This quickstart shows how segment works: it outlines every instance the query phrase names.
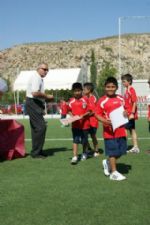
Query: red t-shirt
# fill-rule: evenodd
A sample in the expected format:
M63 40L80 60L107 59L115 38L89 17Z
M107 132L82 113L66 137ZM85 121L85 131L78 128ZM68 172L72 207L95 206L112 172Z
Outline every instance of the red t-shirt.
M68 109L72 114L73 115L79 115L79 116L84 114L89 111L88 104L88 100L87 102L86 98L82 97L80 99L72 98L69 100L69 104ZM72 128L87 129L91 128L90 127L90 125L89 121L88 116L87 116L82 119L76 121L72 123Z
M60 103L60 107L61 115L66 115L68 111L68 107L66 102L65 101Z
M133 103L137 103L137 96L135 90L132 86L128 86L130 87L126 89L124 97L125 105L125 109L127 112L129 116L132 112ZM137 106L135 111L134 118L134 119L138 119L137 108Z
M101 117L109 119L109 114L114 110L120 107L120 106L124 105L124 100L122 96L118 95L115 96L117 97L110 98L106 96L101 97L98 101L97 103L96 110L96 114L100 116ZM117 128L114 132L111 125L107 125L103 124L103 135L105 139L108 139L121 137L125 137L126 135L125 127L123 126Z
M95 96L93 95L92 95L88 98L89 106L89 110L92 110L90 111L95 112L97 100ZM93 115L89 117L90 125L90 127L93 127L98 128L98 121L95 117L94 115Z

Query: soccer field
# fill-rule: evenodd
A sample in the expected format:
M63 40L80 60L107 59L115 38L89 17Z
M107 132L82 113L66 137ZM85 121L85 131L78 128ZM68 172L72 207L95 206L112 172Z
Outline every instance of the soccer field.
M39 159L33 159L29 156L25 158L11 161L5 161L0 163L0 176L1 180L0 185L0 224L3 225L150 225L150 190L149 192L150 180L149 170L150 164L150 154L146 154L146 150L150 149L150 135L148 132L148 125L146 119L142 118L137 123L137 131L139 138L139 145L141 150L140 154L127 154L118 161L118 170L127 176L127 180L120 182L110 181L103 173L101 162L104 157L104 153L96 158L91 158L83 162L80 161L75 167L69 163L72 156L72 151L71 128L61 128L60 122L55 119L49 119L45 145L44 150L48 152L49 157L43 160ZM30 153L31 143L30 130L28 120L19 121L24 124L26 136L26 151ZM101 124L97 134L99 138L99 147L104 150ZM127 145L131 145L130 139ZM78 152L81 153L81 146Z

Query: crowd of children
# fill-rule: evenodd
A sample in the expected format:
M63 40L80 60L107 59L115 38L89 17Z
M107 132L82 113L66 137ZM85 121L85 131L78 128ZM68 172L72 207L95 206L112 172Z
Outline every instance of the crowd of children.
M133 78L131 74L126 74L121 76L122 84L125 88L125 92L124 96L117 94L118 87L118 83L116 78L112 77L108 77L105 81L104 86L105 92L104 96L102 96L97 100L94 94L94 86L91 82L87 82L82 87L82 84L77 82L72 84L72 98L67 102L62 98L60 101L60 107L61 119L65 119L68 113L72 118L77 116L77 119L72 122L73 151L73 156L71 160L71 164L77 164L81 160L85 160L92 155L96 157L100 155L97 137L96 133L100 122L102 123L103 129L103 134L105 150L105 154L107 158L102 160L102 164L105 176L109 176L110 180L114 180L119 181L124 180L127 178L117 170L117 160L123 155L127 153L139 153L140 151L138 144L138 140L137 136L135 123L138 118L137 105L137 97L136 92L132 85ZM117 113L121 113L123 118L128 118L128 122L120 125L114 129L111 115L114 111L120 108L124 111L117 111ZM133 147L128 150L127 141L127 131L129 131L131 136ZM148 105L148 113L149 133L150 131L150 95L147 99ZM79 144L82 144L83 151L81 157L79 157L78 150ZM91 137L93 145L93 152L88 140L89 135ZM0 91L0 98L4 94ZM150 78L147 83L150 85ZM117 114L118 118L121 115Z
M99 122L101 122L103 126L103 134L105 150L105 154L107 158L102 160L102 165L104 170L104 174L112 180L121 181L127 178L117 170L117 161L120 157L128 152L131 153L139 153L140 151L137 140L137 135L135 127L135 122L138 118L137 111L137 98L135 90L132 86L132 82L133 78L131 74L126 74L121 77L122 83L126 90L124 96L117 95L118 83L115 77L108 77L105 82L105 94L97 100L94 94L94 86L92 83L88 82L83 85L77 82L72 85L72 98L68 101L67 106L67 112L71 117L75 116L79 116L79 119L72 123L73 150L73 156L71 160L71 164L77 164L80 160L84 160L88 159L89 149L91 149L88 139L89 134L93 144L93 156L96 157L100 155L98 146L98 142L96 134ZM123 116L128 118L128 123L122 125L113 130L112 123L110 118L110 114L120 107L124 107ZM129 130L132 139L133 147L127 151L127 131ZM79 159L78 150L78 145L82 143L83 151L81 156ZM150 110L148 120L150 121Z

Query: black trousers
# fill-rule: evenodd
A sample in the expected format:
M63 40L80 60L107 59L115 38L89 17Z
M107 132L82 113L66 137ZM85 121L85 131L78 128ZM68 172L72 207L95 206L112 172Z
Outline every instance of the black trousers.
M28 115L29 115L31 131L32 143L32 149L31 154L33 157L38 155L42 152L44 143L45 141L46 128L46 124L43 115L44 107L43 103L39 100L30 98L27 98L26 101L26 110Z

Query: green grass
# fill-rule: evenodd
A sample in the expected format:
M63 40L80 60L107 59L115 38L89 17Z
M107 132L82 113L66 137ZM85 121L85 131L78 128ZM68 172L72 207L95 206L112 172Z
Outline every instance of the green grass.
M127 180L122 182L115 182L104 176L101 166L101 160L106 156L102 155L98 158L92 158L84 162L80 162L77 166L70 165L70 159L72 156L72 141L46 141L44 149L51 153L46 160L33 159L29 157L0 163L0 224L3 225L150 225L150 190L149 192L150 182L149 168L150 166L150 155L146 154L146 150L150 147L149 139L143 139L138 142L141 149L141 154L129 154L121 158L118 162L118 169L127 176ZM48 120L47 138L71 138L71 133L70 128L60 128L60 124L58 120ZM149 138L147 123L145 119L140 119L137 124L138 137L145 137ZM30 138L30 128L27 120L22 121L25 126L26 138ZM31 141L26 141L26 151L30 153L31 145ZM103 150L103 141L99 141L99 145ZM97 136L101 138L101 126ZM129 145L131 144L129 139ZM81 152L81 146L79 151Z

